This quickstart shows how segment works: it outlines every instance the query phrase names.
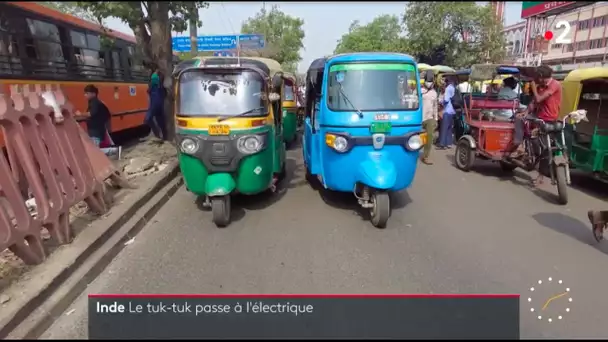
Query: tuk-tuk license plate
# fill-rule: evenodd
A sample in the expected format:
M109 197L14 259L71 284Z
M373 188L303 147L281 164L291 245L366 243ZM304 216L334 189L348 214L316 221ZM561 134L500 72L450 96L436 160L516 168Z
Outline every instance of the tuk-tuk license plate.
M230 127L227 125L210 125L208 131L210 136L211 135L229 135L230 131Z
M391 122L373 122L370 127L371 134L372 133L388 133L390 132L392 127Z

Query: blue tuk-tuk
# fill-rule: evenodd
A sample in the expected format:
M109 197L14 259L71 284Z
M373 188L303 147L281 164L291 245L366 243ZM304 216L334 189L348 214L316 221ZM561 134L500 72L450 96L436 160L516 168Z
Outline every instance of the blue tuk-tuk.
M304 126L303 152L308 179L317 178L326 189L343 192L353 192L362 207L370 210L372 224L379 228L385 227L391 213L389 193L409 187L414 178L420 150L427 138L422 129L421 95L419 73L414 58L405 54L370 52L342 54L313 61L307 73L305 121Z

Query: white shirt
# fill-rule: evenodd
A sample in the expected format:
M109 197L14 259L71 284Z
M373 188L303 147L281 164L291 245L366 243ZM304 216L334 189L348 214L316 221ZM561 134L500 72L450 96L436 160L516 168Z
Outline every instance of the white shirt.
M422 100L423 121L430 120L430 119L437 120L438 116L438 95L435 89L430 89L422 88Z

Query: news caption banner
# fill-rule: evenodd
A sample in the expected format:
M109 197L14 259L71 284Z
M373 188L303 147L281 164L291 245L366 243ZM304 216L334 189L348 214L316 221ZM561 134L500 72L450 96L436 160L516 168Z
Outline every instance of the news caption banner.
M116 295L90 294L89 299L89 339L190 339L194 338L201 339L320 338L333 339L356 338L450 338L519 339L519 295L241 295Z

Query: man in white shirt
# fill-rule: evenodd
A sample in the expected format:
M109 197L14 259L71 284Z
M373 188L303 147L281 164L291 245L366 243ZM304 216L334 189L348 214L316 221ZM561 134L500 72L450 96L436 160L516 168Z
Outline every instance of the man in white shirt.
M425 164L430 165L434 164L429 159L432 146L434 133L437 126L438 112L438 95L434 87L433 78L433 74L431 71L427 71L425 78L425 83L422 89L422 103L423 119L422 126L425 130L427 135L427 139L421 160Z

